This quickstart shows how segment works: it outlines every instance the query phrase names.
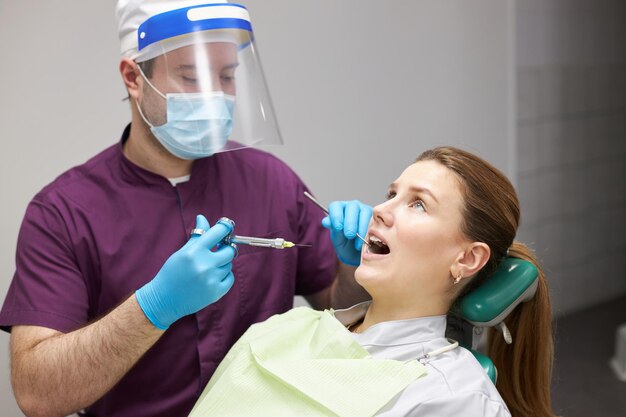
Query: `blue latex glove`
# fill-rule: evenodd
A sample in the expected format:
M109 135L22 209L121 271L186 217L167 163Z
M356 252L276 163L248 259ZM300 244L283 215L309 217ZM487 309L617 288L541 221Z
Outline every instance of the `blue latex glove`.
M228 292L234 282L234 276L232 272L232 261L235 255L235 250L230 246L219 246L215 252L211 251L218 243L232 231L232 225L220 222L211 228L208 222L204 216L198 215L196 219L196 228L206 230L202 236L192 236L184 246L169 257L155 277L135 293L138 302L148 319L158 328L164 330L181 317L194 313L215 302Z
M358 266L360 263L360 254L363 243L360 238L356 238L356 233L365 238L372 214L372 207L364 204L356 200L348 201L331 202L328 208L330 214L322 220L322 225L330 230L330 237L337 255L340 260L344 263L353 266Z

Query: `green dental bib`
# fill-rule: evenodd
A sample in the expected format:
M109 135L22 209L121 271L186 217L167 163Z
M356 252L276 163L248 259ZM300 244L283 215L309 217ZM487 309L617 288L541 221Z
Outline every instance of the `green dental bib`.
M326 417L330 416L349 417L365 417L374 415L409 384L426 373L425 367L416 360L405 362L372 358L366 350L353 340L349 332L333 315L332 311L319 312L302 306L252 326L231 349L212 377L192 411L190 417L212 416L227 417L243 416L248 417Z

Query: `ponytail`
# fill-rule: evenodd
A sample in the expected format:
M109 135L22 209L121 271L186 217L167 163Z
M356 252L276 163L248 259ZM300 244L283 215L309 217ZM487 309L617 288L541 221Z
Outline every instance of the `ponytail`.
M513 417L554 417L551 407L550 386L552 370L553 350L552 318L549 293L544 274L530 249L518 242L514 242L509 249L509 256L526 260L535 265L538 270L538 285L534 298L521 304L504 320L512 335L513 341L511 345L506 344L501 334L494 329L490 329L488 354L499 371L496 386L508 407Z

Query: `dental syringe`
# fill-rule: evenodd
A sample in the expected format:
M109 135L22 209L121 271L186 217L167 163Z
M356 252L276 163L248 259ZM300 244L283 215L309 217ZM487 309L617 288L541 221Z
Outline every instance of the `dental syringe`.
M223 243L228 244L240 244L261 247L265 247L277 249L281 249L288 248L296 246L310 246L308 245L299 245L292 243L294 242L287 241L283 238L265 238L253 237L234 235L230 234L223 241Z
M221 244L234 246L237 245L247 245L251 246L272 248L277 249L281 249L295 247L309 247L312 245L304 244L298 244L288 241L283 238L265 238L244 236L234 235L232 232L222 239ZM222 217L216 223L227 223L231 226L231 230L234 230L235 222L227 217ZM198 236L203 235L205 231L202 229L196 228L191 231L192 236Z

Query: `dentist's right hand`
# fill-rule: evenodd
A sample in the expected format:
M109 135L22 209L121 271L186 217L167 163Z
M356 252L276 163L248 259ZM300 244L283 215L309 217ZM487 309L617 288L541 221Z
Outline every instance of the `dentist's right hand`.
M204 216L198 215L196 219L196 228L206 231L202 236L192 236L184 246L169 257L155 277L135 293L138 303L148 319L159 329L165 330L173 323L182 317L196 312L220 299L223 295L227 293L234 283L234 276L232 272L232 261L236 254L235 249L229 245L219 246L217 250L211 251L222 239L232 232L232 226L224 222L219 222L210 229L208 222Z

